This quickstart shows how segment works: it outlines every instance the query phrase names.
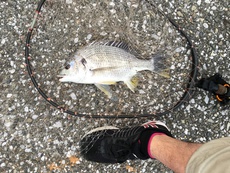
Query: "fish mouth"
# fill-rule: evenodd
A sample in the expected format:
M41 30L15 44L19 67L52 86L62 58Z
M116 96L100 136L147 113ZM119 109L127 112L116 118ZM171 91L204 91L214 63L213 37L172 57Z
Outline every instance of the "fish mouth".
M62 81L62 80L64 77L64 75L57 75L58 80L61 81Z
M58 77L58 80L61 81L61 79L64 77Z

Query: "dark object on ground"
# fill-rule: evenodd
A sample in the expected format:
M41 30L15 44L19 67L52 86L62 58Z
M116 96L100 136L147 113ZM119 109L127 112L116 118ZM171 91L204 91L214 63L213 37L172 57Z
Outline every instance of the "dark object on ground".
M203 78L200 80L198 82L196 86L199 88L201 88L207 91L209 91L213 93L218 101L223 104L227 104L230 99L230 84L225 81L220 74L216 73L215 75L208 78Z

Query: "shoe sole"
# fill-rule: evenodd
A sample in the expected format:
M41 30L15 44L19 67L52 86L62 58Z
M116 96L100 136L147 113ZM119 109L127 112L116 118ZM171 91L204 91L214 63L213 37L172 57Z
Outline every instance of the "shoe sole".
M82 139L88 135L93 133L96 132L106 130L112 130L119 129L119 128L112 126L102 126L104 127L99 127L92 130L85 134L81 139ZM168 128L163 122L159 121L150 121L148 122L147 122L141 125L141 126L145 126L148 125L153 127L155 125L160 125L164 127L169 131L170 131Z
M88 135L93 133L96 132L106 130L110 130L119 129L119 128L112 126L102 126L104 127L99 127L92 130L86 133L82 138L82 139Z

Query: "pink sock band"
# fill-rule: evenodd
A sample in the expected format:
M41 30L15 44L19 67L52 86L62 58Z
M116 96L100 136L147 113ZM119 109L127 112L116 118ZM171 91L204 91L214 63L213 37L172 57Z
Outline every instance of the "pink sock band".
M150 157L150 158L154 159L154 156L152 156L151 151L150 149L152 140L155 136L160 135L166 135L163 133L153 133L150 138L148 144L148 149L147 147L148 154Z

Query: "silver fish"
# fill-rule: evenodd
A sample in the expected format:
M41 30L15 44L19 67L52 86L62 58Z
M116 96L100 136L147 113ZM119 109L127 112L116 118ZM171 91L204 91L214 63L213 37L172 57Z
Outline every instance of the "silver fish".
M128 45L122 42L109 42L105 44L92 44L84 47L78 50L75 54L73 58L65 67L58 76L60 78L59 81L64 82L71 82L85 84L93 84L106 94L111 99L113 95L110 89L109 85L116 84L116 82L123 81L127 85L130 90L134 92L135 87L137 86L138 80L136 76L137 72L145 70L156 72L161 75L168 78L169 76L165 69L166 69L163 60L165 59L161 56L153 56L150 60L145 60L137 58L132 52Z

